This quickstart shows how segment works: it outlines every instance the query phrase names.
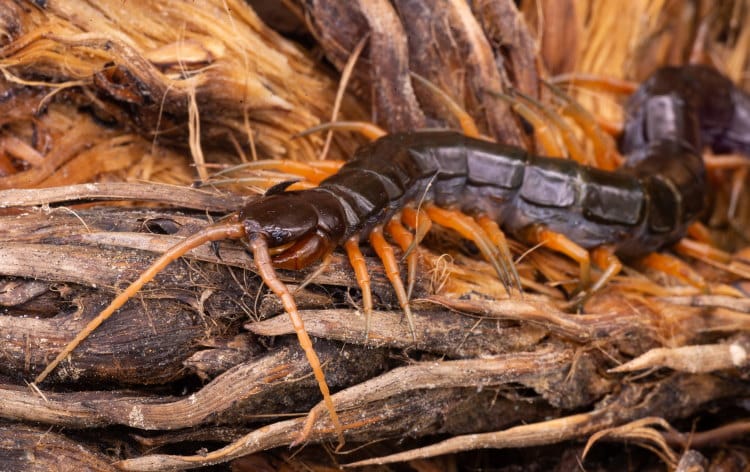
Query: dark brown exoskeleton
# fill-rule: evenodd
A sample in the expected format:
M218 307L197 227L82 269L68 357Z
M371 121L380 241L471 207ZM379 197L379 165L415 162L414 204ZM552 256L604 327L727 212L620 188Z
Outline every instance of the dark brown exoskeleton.
M484 256L492 263L507 288L520 283L498 224L515 236L530 243L542 243L575 259L581 266L581 285L589 285L590 248L595 261L604 271L588 291L597 290L622 268L617 256L635 258L675 242L706 207L706 178L701 152L705 145L717 150L750 153L750 99L723 76L708 67L690 66L658 70L633 96L627 106L627 121L621 141L627 164L612 173L560 159L537 156L517 148L444 131L391 134L359 149L353 159L315 189L274 193L256 200L228 221L207 228L167 251L85 328L35 380L38 384L84 339L166 265L200 244L221 239L239 239L252 251L261 278L282 301L315 374L340 441L344 436L319 362L290 292L275 274L274 267L299 269L321 259L343 244L346 249L362 289L366 313L372 308L366 266L357 245L367 237L383 261L415 337L409 310L408 291L404 289L392 249L382 236L384 227L405 250L421 238L431 222L454 229L475 242ZM413 234L400 225L402 220L416 230ZM272 258L268 248L281 248Z

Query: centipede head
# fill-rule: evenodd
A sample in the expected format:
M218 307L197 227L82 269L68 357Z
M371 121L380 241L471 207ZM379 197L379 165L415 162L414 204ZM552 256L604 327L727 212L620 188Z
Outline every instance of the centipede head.
M340 216L328 210L325 197L317 194L303 196L295 191L265 196L246 206L239 214L239 219L249 238L252 234L262 236L273 254L272 261L275 267L297 270L308 266L332 251L339 242L344 231Z

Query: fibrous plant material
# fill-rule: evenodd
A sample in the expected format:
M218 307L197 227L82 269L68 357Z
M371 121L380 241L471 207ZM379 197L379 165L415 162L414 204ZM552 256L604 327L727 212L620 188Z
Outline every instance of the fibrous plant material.
M39 5L6 1L2 7L11 14L2 17L4 34L0 58L2 77L5 135L12 144L20 138L27 146L5 144L4 148L22 174L5 178L4 187L39 185L67 162L66 174L102 160L103 171L128 166L108 164L114 157L166 152L160 143L189 149L201 178L208 177L207 163L228 154L244 160L260 157L286 157L292 159L313 159L321 142L319 136L291 139L293 135L328 119L337 84L302 50L283 39L240 2L145 2L141 3L52 1ZM342 118L362 118L361 110L353 100L345 99L341 110ZM65 182L58 177L46 185L87 181L97 174L91 172ZM42 133L33 140L27 135L32 113ZM101 146L87 159L81 156L83 144ZM336 141L348 155L357 143ZM338 145L331 156L344 157ZM133 11L147 11L151 14L133 15Z
M5 90L0 128L3 178L10 189L0 192L0 332L6 361L0 367L1 445L0 468L46 466L47 454L34 463L19 453L35 446L57 451L72 468L142 470L191 469L232 461L235 470L284 466L324 470L331 465L409 462L414 468L459 469L455 456L430 457L487 447L502 452L471 455L477 465L567 470L577 464L622 471L626 464L687 468L712 462L739 471L748 460L736 443L748 431L742 404L748 392L747 358L750 304L744 293L748 269L741 252L707 264L670 256L696 265L683 279L703 279L712 293L639 266L629 268L575 314L561 309L579 271L574 263L548 250L510 243L527 294L510 300L492 268L477 258L476 248L449 232L435 233L418 252L421 261L412 304L418 340L414 341L379 262L365 249L376 304L367 340L356 280L344 256L338 252L309 285L306 277L317 270L279 272L291 289L324 367L346 435L348 455L324 452L337 436L279 301L263 287L243 246L230 242L198 248L165 270L69 356L38 391L25 386L61 349L65 343L163 250L252 201L252 197L167 185L110 182L121 177L149 177L172 183L192 181L198 171L184 166L177 176L167 176L164 162L186 162L189 154L206 174L253 156L316 160L324 141L320 135L291 140L291 136L330 117L337 86L322 63L263 24L245 4L237 2L90 3L82 2L3 3L0 16L6 34L0 56ZM556 2L521 2L522 17L514 2L398 2L287 2L306 20L329 62L343 70L357 45L365 45L354 64L353 95L344 94L341 119L363 119L365 106L390 131L426 126L454 127L457 119L430 83L467 111L484 135L521 145L534 142L500 93L532 108L560 106L575 116L574 102L550 95L540 79L546 69L561 73L601 73L634 80L705 39L705 51L718 51L735 74L748 66L739 59L747 29L729 27L748 12L745 3L713 13L693 10L675 18L684 2L623 2L619 7L657 14L643 24L622 17L610 24L610 2L571 2L576 21L566 27L554 14ZM247 175L257 187L268 187L289 177L245 169L215 175L210 182ZM331 156L346 158L360 141L338 135ZM307 426L309 442L298 456L287 451ZM113 169L101 183L39 189L33 187L84 182ZM590 103L597 114L618 100L597 95ZM543 42L560 34L571 39L566 52ZM534 38L543 38L542 56L536 54ZM655 454L621 447L627 441ZM576 88L570 93L591 98L591 92ZM617 35L606 42L607 29L616 27ZM651 51L641 63L636 51ZM748 206L743 193L736 207Z

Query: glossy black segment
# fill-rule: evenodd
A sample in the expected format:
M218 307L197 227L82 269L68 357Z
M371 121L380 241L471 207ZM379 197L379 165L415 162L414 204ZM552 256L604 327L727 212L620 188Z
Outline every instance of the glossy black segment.
M636 225L641 219L643 211L644 194L643 189L638 179L633 176L609 172L589 167L587 171L587 178L583 188L583 197L582 204L585 216L592 221L599 221L605 223L629 225Z
M471 150L471 158L467 159L468 177L469 182L475 185L487 185L499 187L506 189L517 189L522 185L527 156L526 152L518 148L492 143L479 142L473 143L477 146Z
M563 208L571 206L576 202L578 193L578 167L575 162L558 159L535 157L528 162L519 195L528 202L539 205Z
M347 202L357 215L360 221L364 221L386 208L389 202L387 191L380 179L373 179L372 173L356 169L351 169L347 172L336 174L321 182L321 187L329 189Z

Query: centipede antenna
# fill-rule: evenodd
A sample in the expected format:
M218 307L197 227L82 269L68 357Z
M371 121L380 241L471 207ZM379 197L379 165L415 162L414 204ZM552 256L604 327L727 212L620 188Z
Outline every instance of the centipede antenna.
M337 120L338 114L347 86L352 76L353 70L369 38L369 31L360 40L350 55L342 71L331 115L331 121L334 122ZM318 159L324 160L330 148L333 135L333 129L330 129L326 135L325 142Z
M84 327L76 336L36 378L34 383L39 384L84 340L105 321L110 317L131 298L147 283L172 262L191 250L209 242L230 239L239 239L245 236L244 227L235 221L210 226L174 245L153 262L145 271L121 293L103 310Z
M365 340L368 339L372 315L373 304L369 273L367 269L366 262L362 253L359 247L359 235L354 235L345 242L344 246L348 256L351 265L355 273L356 279L362 293L362 301L365 318Z
M369 238L372 246L376 253L383 263L385 269L386 275L395 291L400 305L405 315L414 341L416 342L416 331L412 313L409 305L409 301L402 281L400 277L398 262L395 257L392 246L384 239L382 226L376 226L371 232Z
M319 358L313 347L312 342L304 327L304 323L300 315L293 297L287 286L278 278L272 264L267 243L264 236L257 233L247 235L246 245L252 252L257 269L263 281L274 293L280 299L285 310L289 316L301 347L312 369L338 437L340 448L345 443L341 424L332 399Z

